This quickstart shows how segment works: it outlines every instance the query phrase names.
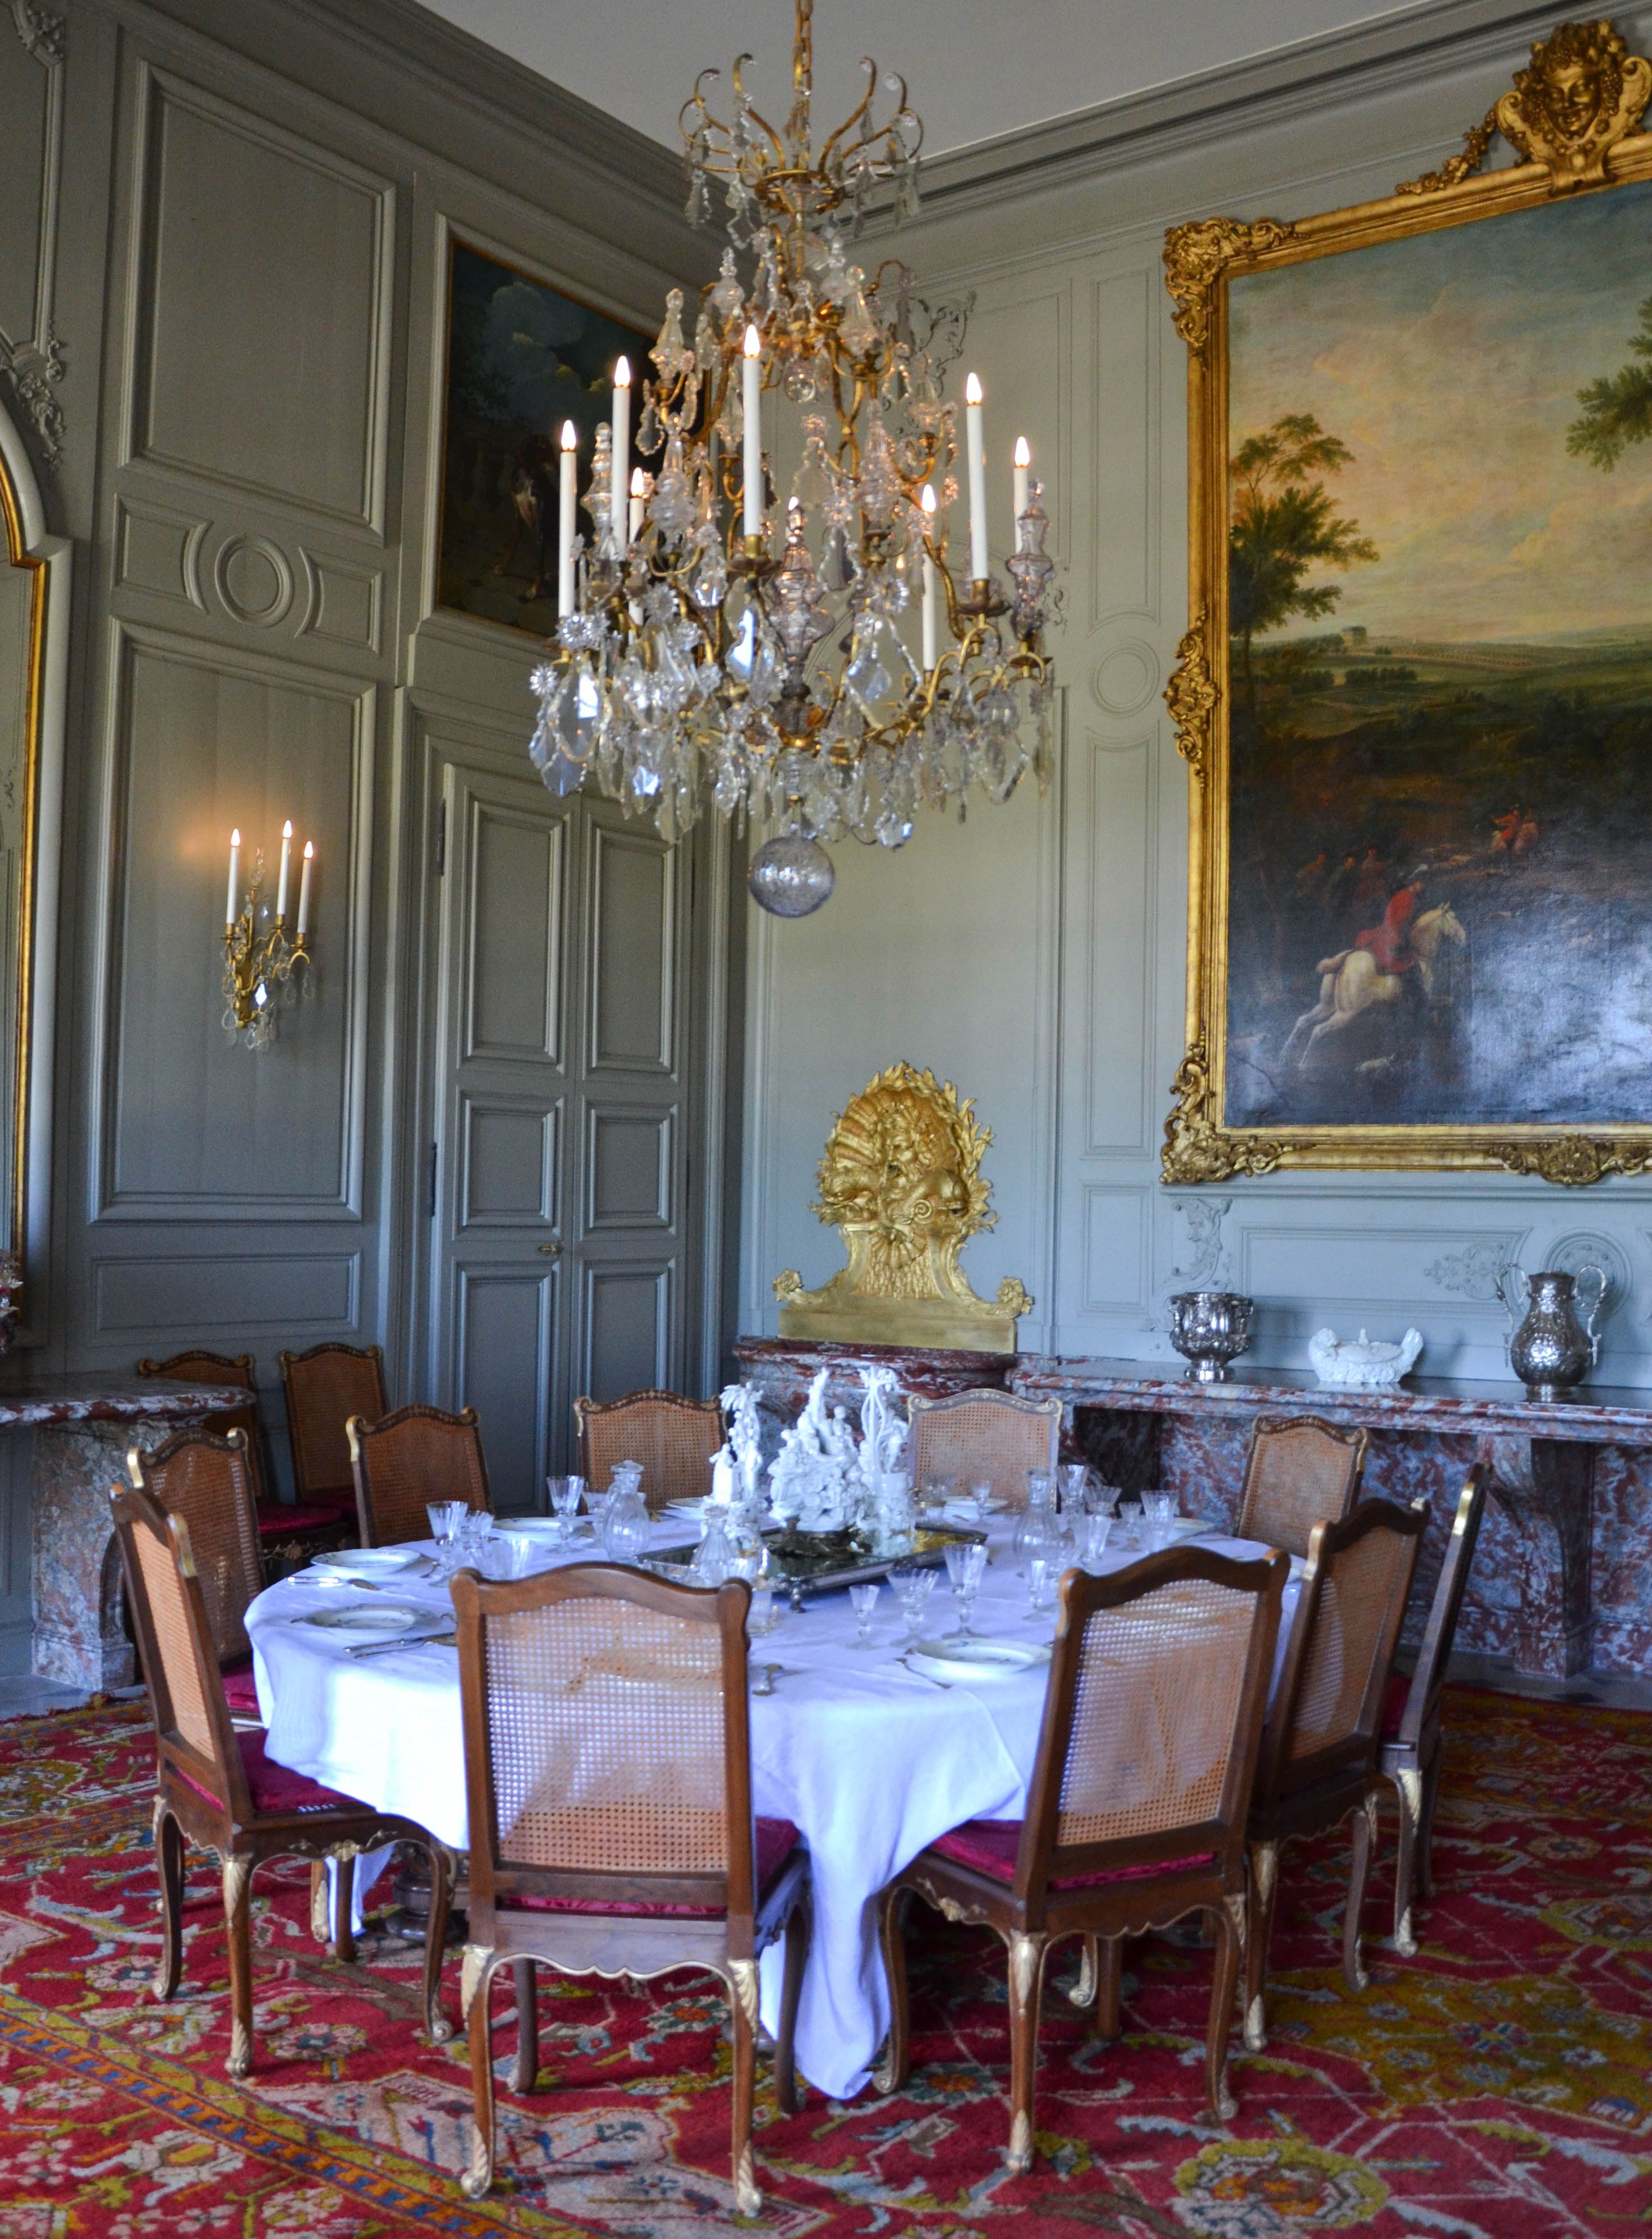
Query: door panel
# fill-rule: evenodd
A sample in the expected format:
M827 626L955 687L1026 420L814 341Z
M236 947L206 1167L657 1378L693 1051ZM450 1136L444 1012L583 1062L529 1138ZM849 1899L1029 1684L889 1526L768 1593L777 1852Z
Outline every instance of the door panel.
M552 1336L557 1325L561 1270L547 1266L535 1274L461 1271L458 1292L461 1402L475 1408L481 1419L493 1498L500 1510L527 1506L522 1491L537 1491L550 1466Z
M465 861L469 876L468 1018L467 1056L560 1060L563 832L560 822L547 827L531 801L520 812L474 795L469 801Z
M619 1227L669 1228L673 1224L672 1113L654 1113L587 1106L587 1230Z
M671 1267L587 1266L585 1272L585 1338L582 1389L594 1399L612 1399L640 1389L669 1388L668 1349L671 1317Z
M592 1005L588 1069L594 1073L608 1069L667 1073L673 1068L675 856L660 840L646 830L615 830L598 825L592 834L590 927Z
M464 1096L461 1100L464 1157L461 1221L465 1231L527 1222L558 1226L558 1143L561 1103L547 1111L538 1103Z

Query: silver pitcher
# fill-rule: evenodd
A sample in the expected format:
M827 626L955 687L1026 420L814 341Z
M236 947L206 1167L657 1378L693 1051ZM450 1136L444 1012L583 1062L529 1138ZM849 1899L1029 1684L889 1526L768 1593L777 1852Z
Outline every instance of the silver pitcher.
M1573 1273L1547 1269L1530 1276L1512 1263L1503 1269L1497 1279L1497 1290L1513 1325L1507 1345L1510 1367L1536 1400L1553 1401L1580 1383L1598 1359L1599 1339L1597 1325L1610 1279L1600 1267L1588 1264ZM1585 1302L1579 1287L1593 1278L1593 1305ZM1573 1301L1585 1306L1581 1325Z

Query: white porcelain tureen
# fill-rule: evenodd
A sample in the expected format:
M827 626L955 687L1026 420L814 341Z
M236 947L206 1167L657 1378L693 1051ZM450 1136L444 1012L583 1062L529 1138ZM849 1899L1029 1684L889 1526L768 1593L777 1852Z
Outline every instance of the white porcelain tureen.
M1309 1340L1309 1355L1321 1385L1362 1388L1379 1388L1397 1385L1412 1369L1423 1347L1423 1336L1414 1328L1409 1328L1398 1344L1370 1339L1363 1328L1357 1340L1340 1340L1328 1326L1316 1332Z

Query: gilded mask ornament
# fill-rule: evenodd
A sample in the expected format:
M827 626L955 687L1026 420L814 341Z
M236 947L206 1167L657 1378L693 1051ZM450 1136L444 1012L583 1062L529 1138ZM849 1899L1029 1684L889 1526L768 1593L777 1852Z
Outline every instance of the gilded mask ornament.
M1003 1352L1016 1350L1015 1320L1033 1304L1018 1279L1005 1278L992 1302L978 1298L958 1265L964 1243L996 1223L981 1163L992 1134L974 1122L972 1102L902 1060L872 1080L835 1120L819 1172L818 1217L840 1230L848 1264L819 1291L806 1292L797 1272L787 1270L775 1281L782 1337L884 1342Z

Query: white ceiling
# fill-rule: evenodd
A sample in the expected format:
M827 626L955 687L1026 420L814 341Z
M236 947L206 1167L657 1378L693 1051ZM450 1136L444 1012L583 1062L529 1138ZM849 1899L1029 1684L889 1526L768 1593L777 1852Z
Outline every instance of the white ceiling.
M925 155L932 156L1255 57L1341 29L1408 11L1409 0L816 0L816 120L831 128L859 91L858 57L870 54L885 71L902 72L926 129ZM745 50L756 57L746 80L759 107L778 123L788 100L792 0L425 0L436 13L672 149L680 145L676 118L700 70L713 64L724 70Z

